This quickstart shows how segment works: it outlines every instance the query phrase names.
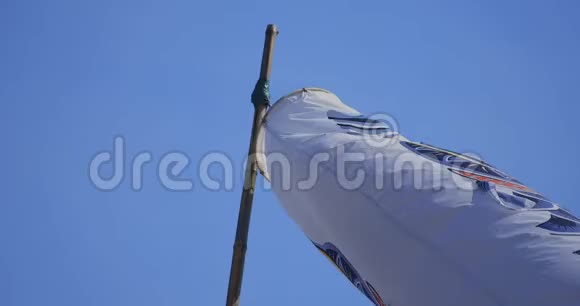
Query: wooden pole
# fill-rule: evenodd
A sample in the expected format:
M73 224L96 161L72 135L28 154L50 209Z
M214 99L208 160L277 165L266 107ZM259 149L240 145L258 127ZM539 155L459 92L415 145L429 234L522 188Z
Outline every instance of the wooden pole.
M269 104L269 83L274 43L278 31L275 25L271 24L267 26L261 65L260 77L252 94L252 102L254 105L254 115L249 149L244 182L239 211L238 220L233 252L227 296L226 306L238 306L241 290L245 258L251 214L256 178L258 170L256 159L257 135Z

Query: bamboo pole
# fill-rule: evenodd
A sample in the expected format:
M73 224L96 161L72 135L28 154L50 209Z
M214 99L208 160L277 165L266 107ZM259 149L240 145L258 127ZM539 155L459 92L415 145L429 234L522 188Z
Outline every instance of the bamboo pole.
M252 102L254 105L254 114L250 144L246 166L245 178L239 211L238 220L233 252L227 296L226 306L238 306L241 290L245 258L247 247L248 234L251 216L251 212L257 173L258 171L256 160L257 135L269 104L269 83L274 43L278 31L275 25L271 24L267 26L261 64L260 77L252 94Z

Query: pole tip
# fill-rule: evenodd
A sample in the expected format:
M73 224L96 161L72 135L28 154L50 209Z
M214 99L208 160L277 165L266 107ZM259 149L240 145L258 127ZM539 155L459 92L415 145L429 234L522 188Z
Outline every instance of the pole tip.
M267 34L272 34L277 35L278 33L278 29L276 25L274 24L268 24L266 31Z

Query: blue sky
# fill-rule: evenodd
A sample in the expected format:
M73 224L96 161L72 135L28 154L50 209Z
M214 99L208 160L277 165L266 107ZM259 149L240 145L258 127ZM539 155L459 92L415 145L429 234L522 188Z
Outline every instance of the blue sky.
M225 152L240 166L247 150L252 113L249 96L258 75L264 29L267 23L277 23L281 31L275 50L271 87L274 99L300 87L316 86L332 90L348 104L365 113L385 111L396 117L405 136L460 152L474 152L578 214L580 210L577 200L580 98L580 6L577 1L332 1L324 2L296 1L284 3L261 1L20 1L0 2L0 134L3 139L0 216L0 305L14 306L35 305L224 305L242 178L238 178L233 192L204 190L196 176L197 163L207 152ZM259 190L256 195L241 305L371 305L315 249L282 210L271 192ZM128 159L143 151L151 152L154 162L145 169L143 191L132 191L127 177L115 191L101 192L90 183L87 172L90 160L98 152L111 149L116 134L125 137ZM194 179L194 191L174 193L163 188L156 178L155 165L166 152L182 151L193 160L182 176Z

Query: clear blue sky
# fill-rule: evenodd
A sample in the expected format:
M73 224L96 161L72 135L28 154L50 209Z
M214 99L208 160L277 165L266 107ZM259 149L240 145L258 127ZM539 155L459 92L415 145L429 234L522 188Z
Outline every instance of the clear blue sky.
M239 166L247 150L252 112L249 96L258 74L265 24L275 22L281 30L276 46L271 91L275 98L301 87L316 86L334 91L342 100L363 112L387 111L397 118L405 136L454 150L474 152L576 213L580 212L578 200L580 134L580 4L576 1L380 1L363 3L355 1L288 1L284 4L262 1L29 1L0 2L0 126L2 167L0 205L0 306L77 305L224 305L241 185L238 177L234 191L204 191L195 175L198 161L206 152L219 151L229 154ZM241 305L371 305L315 249L282 210L271 192L257 191ZM159 185L152 162L147 168L142 192L132 191L127 177L115 191L101 192L90 183L87 173L89 161L99 151L111 149L114 135L125 136L128 156L148 150L157 162L166 152L180 150L193 158L183 175L194 179L195 189L190 192L170 192Z

